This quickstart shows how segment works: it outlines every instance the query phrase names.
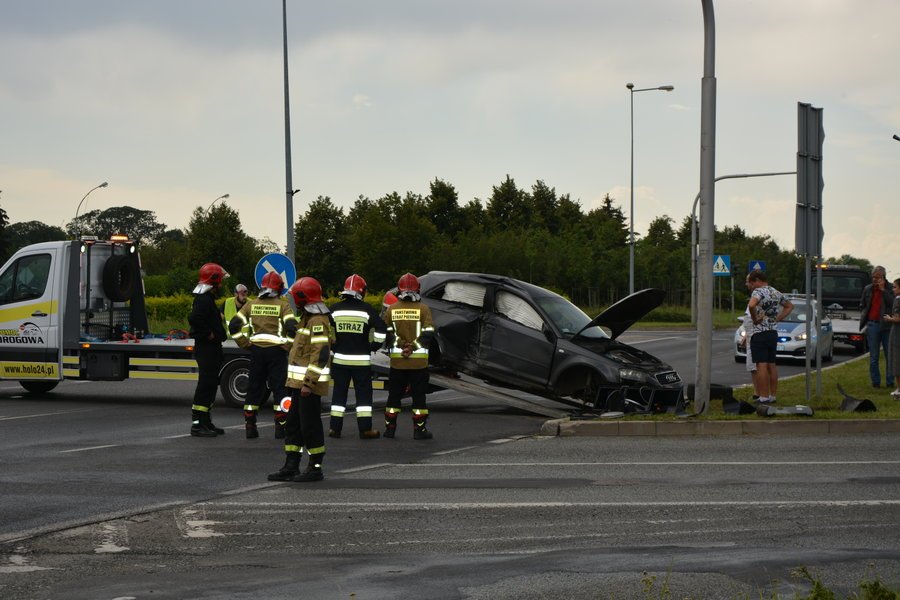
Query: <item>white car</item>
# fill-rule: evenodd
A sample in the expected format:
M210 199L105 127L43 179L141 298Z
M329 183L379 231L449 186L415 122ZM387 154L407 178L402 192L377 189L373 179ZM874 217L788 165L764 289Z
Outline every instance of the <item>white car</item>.
M805 296L785 295L795 305L790 314L781 322L777 324L778 338L776 354L777 358L790 359L803 359L806 355L806 322L810 313ZM834 334L831 321L826 315L822 319L818 336L815 327L811 327L812 340L810 344L810 356L814 361L816 354L816 345L821 342L823 363L832 361L834 345ZM736 362L746 362L746 346L742 344L746 334L742 325L734 333L734 357ZM816 301L812 300L813 310L817 309Z

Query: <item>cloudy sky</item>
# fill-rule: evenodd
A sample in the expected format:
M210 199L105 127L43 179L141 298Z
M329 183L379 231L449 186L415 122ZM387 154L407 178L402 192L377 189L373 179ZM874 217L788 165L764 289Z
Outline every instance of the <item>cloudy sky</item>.
M486 197L508 175L526 189L539 179L591 209L608 193L629 214L629 81L637 88L674 85L674 92L651 91L634 94L635 229L640 233L655 216L665 214L681 224L699 190L701 81L703 73L703 19L700 1L679 0L335 0L328 2L287 0L290 85L295 215L321 194L349 207L359 195L375 198L394 191L427 194L430 181L438 177L456 186L461 202ZM0 0L0 203L13 222L37 219L64 227L87 191L106 180L110 187L93 191L81 211L124 205L153 210L168 227L185 228L192 210L227 192L248 233L285 244L285 177L281 1L275 0ZM716 0L717 175L795 170L797 101L824 108L824 254L850 253L885 265L892 277L900 276L900 141L900 79L898 75L900 3L895 0ZM793 247L796 182L792 176L721 181L716 187L716 225L740 225L751 234L770 234L784 247Z

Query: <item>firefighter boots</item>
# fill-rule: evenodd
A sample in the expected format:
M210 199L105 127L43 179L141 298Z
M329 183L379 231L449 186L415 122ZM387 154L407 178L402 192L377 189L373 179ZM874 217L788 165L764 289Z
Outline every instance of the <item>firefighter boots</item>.
M310 464L303 472L298 474L293 477L292 481L297 482L312 482L324 480L324 476L321 465Z
M433 438L433 434L425 428L420 428L416 427L413 432L413 438L416 440L427 440Z
M245 433L247 439L253 439L259 437L257 426L256 415L255 411L250 411L244 410L245 422Z
M301 454L298 452L287 452L284 464L279 471L269 474L266 478L270 481L292 481L294 477L300 473L299 466L301 459Z
M397 418L401 409L388 407L385 410L385 430L383 434L385 438L395 438Z
M360 439L378 439L380 436L380 432L373 429L361 431L360 430L359 435Z
M274 439L285 439L285 425L277 421L276 420L274 430Z
M328 433L328 437L333 438L340 438L341 436L341 432L342 431L331 428L333 429L329 429Z
M211 416L209 413L205 413L205 423L207 428L215 432L216 435L224 435L225 433L224 429L216 426L211 420Z
M196 410L192 410L192 423L190 431L190 436L201 437L216 437L216 432L208 426L208 413Z

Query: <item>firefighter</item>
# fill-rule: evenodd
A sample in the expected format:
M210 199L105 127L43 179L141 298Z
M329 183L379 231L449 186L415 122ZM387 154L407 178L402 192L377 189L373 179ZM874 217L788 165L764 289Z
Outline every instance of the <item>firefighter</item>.
M287 369L288 351L296 333L297 321L287 301L281 298L284 282L280 275L271 271L263 277L261 290L257 299L249 300L231 320L228 327L232 338L244 348L249 342L251 356L246 401L244 408L246 438L258 438L257 413L267 394L266 385L271 389L276 399L282 398ZM279 424L283 424L286 417L276 409L276 437Z
M386 344L390 352L389 392L385 410L385 425L384 438L395 438L397 418L401 409L401 398L408 385L412 396L413 437L417 440L429 440L434 436L427 428L428 413L426 398L429 376L427 368L429 347L434 329L430 309L421 301L419 281L413 274L407 273L399 279L397 301L386 309L384 318L387 328Z
M331 373L333 384L328 437L340 438L351 379L354 386L357 423L360 439L377 439L381 433L372 427L373 392L372 387L371 352L376 351L384 344L386 333L384 322L373 308L363 300L367 288L365 280L355 273L346 279L342 293L343 299L330 308L335 337Z
M321 399L328 391L330 376L329 369L331 344L333 339L329 310L322 301L321 287L317 280L311 277L302 277L289 289L300 314L297 332L290 354L286 385L290 392L289 396L282 396L281 405L287 416L285 444L285 462L279 471L268 474L269 481L315 482L323 479L322 463L325 452L324 431L321 418ZM309 457L308 467L301 472L300 467L304 446Z
M248 289L243 283L238 283L233 289L233 296L224 300L220 308L226 328L230 321L248 300Z
M205 263L199 270L199 278L197 286L193 290L193 304L188 319L190 326L190 334L194 339L194 357L198 366L198 379L192 406L192 423L189 434L199 437L213 437L224 434L224 430L214 425L211 420L210 410L215 400L218 387L219 373L223 360L222 344L227 338L223 323L215 303L215 297L228 273L217 263Z

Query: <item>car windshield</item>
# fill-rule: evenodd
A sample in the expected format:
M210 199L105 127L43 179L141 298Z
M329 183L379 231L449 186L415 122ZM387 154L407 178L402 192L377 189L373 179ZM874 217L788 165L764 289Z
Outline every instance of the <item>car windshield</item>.
M806 322L810 312L810 307L807 305L802 303L794 302L794 306L789 315L782 321L790 323L801 323Z
M572 337L590 323L591 319L576 306L563 298L558 296L542 296L534 299L548 317L548 318L565 337ZM593 326L581 333L580 337L599 339L606 339L610 337L598 326Z

